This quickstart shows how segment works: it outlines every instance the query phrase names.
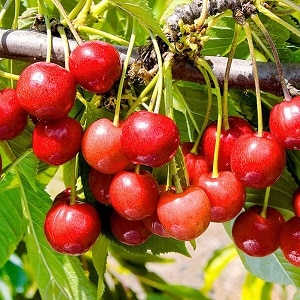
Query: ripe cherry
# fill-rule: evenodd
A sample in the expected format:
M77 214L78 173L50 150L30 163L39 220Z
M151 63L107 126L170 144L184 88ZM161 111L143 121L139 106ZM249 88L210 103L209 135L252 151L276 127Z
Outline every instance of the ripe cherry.
M220 142L219 153L218 168L220 172L224 170L231 171L230 158L233 146L238 137L246 133L250 133L254 132L254 128L244 119L240 117L236 116L230 116L228 120L230 128L226 130L222 128L220 136ZM210 166L212 167L214 159L215 144L216 140L217 128L217 120L208 125L203 133L200 144L203 153L205 158Z
M293 195L292 202L294 214L299 217L300 217L300 187L298 187L294 193Z
M95 121L85 130L84 135L82 141L82 153L88 164L93 168L100 172L107 174L112 174L117 173L123 170L130 165L130 161L121 150L121 135L122 131L120 127L115 126L109 119L103 118Z
M90 92L99 93L104 93L110 90L120 77L122 69L121 59L116 49L108 43L102 41L94 40L92 41L87 41L76 47L70 55L69 66L71 74L74 76L76 82L82 87Z
M123 171L116 174L111 183L109 190L109 195L111 204L118 214L130 220L139 220L156 213L157 204L159 197L159 189L156 180L150 172L146 171L142 171L138 174L134 172L127 171Z
M16 90L8 88L0 91L0 116L1 114L0 123L0 140L6 140L14 138L18 135L23 131L27 124L27 114L20 105L15 91Z
M263 132L262 136L260 136L256 133L250 133L240 136L235 143L231 155L231 167L232 171L243 183L246 187L255 188L265 188L275 183L281 175L284 169L286 161L286 155L285 150L269 132Z
M142 220L146 228L152 233L159 236L167 238L170 238L171 236L165 229L161 223L157 215L157 212L154 213L154 214L150 216L143 219Z
M114 174L107 174L99 172L96 170L92 168L90 168L88 177L89 185L90 190L92 194L99 203L106 204L110 204L109 190L111 182L114 176Z
M300 217L296 216L294 216L287 221L283 227L280 236L280 247L286 259L292 264L297 267L300 267Z
M261 216L262 206L255 205L243 212L235 219L232 230L232 236L235 243L238 248L250 256L263 257L273 253L279 246L279 237L285 221L281 213L274 208L268 206L266 213L266 217Z
M300 124L300 96L296 96L289 100L284 100L280 103L276 104L271 110L269 120L270 131L274 136L286 149L293 150L300 150L300 130L299 132Z
M188 186L182 193L176 193L171 190L162 194L159 200L157 208L157 215L162 225L171 236L176 239L186 241L194 239L201 235L209 226L211 215L211 209L209 199L205 192L201 188L194 186Z
M98 213L94 207L87 203L77 201L75 204L70 204L70 194L69 190L66 190L54 200L53 204L46 216L44 224L44 232L47 240L52 248L57 252L70 255L81 255L90 249L100 234L101 228L101 222Z
M114 211L113 211L110 217L110 227L112 232L116 239L123 243L127 245L134 246L142 244L147 241L151 234L146 228L142 220L129 220L123 217Z
M185 161L186 168L189 176L190 185L191 184L195 183L194 182L201 174L210 172L211 171L211 167L206 160L201 150L199 149L198 148L198 153L192 153L191 151L193 147L194 143L188 142L184 142L181 146Z
M235 175L230 171L221 171L216 178L212 177L212 173L205 173L200 175L198 179L195 180L194 185L201 187L206 193L210 201L211 209L211 222L225 222L230 220L237 216L243 207L245 201L246 193L245 188L241 181L235 177Z
M65 117L59 120L47 121L39 121L35 126L32 136L32 145L34 154L42 161L48 164L53 165L59 165L63 164L73 158L80 150L83 133L82 127L78 121L70 117Z
M170 160L175 154L179 145L179 131L174 121L168 117L160 114L146 111L138 111L129 116L129 117L122 125L122 131L121 140L122 150L124 153L133 163L145 165L152 167L158 167L163 165L170 161Z
M21 107L30 114L40 119L47 120L51 120L63 118L69 113L73 106L76 94L76 84L71 74L67 70L60 66L53 63L45 62L37 62L26 67L20 75L16 88L16 91Z

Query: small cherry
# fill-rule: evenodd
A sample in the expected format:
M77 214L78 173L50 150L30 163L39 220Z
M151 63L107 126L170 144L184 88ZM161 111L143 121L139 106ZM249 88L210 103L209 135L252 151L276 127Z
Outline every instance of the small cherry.
M292 202L294 214L299 217L300 217L300 187L298 187L295 191L292 198Z
M32 136L32 145L33 151L37 158L46 163L50 165L60 165L72 159L79 151L81 147L81 142L83 134L83 130L80 123L76 120L70 117L65 117L57 120L47 121L40 121L35 125Z
M27 114L20 105L17 97L15 89L6 88L0 92L0 116L1 114L0 123L0 140L8 140L13 138L19 135L25 128L27 124Z
M157 212L154 213L154 214L148 217L146 217L143 219L142 220L146 228L152 233L159 236L167 238L170 238L171 236L165 229L161 223L158 217Z
M127 245L134 246L142 244L147 241L152 234L147 229L144 224L142 220L129 220L125 218L120 215L115 211L113 211L110 217L110 227L112 232L116 239L123 243Z
M260 257L266 256L274 252L279 246L279 239L280 233L285 223L285 221L281 213L273 207L267 207L266 216L261 216L262 206L255 205L243 212L235 219L232 230L232 237L237 247L249 256Z
M57 196L47 214L44 223L44 231L47 241L54 250L60 253L77 256L82 254L89 250L97 239L101 230L101 222L97 210L90 204L83 202L77 201L73 204L70 203L71 194L69 188Z
M76 82L82 87L90 92L99 93L104 93L110 90L116 82L121 77L122 66L120 57L118 51L110 44L102 41L95 40L91 41L87 41L78 46L71 52L69 62L70 73L74 76Z
M293 265L297 267L300 267L300 217L296 216L294 216L287 221L283 227L281 231L280 238L280 247L285 258Z
M122 129L121 144L123 153L134 163L154 167L158 167L163 165L170 161L175 154L179 145L179 131L174 121L170 118L161 114L145 111L139 111L132 114L126 119L122 125Z
M129 160L122 151L121 146L121 137L122 131L121 127L115 126L111 120L104 118L97 120L88 126L84 133L82 141L82 153L85 159L90 166L99 172L107 174L114 174L119 172L127 168L130 164Z
M232 171L243 183L246 187L255 188L265 188L275 183L281 175L284 169L286 161L286 155L285 150L277 141L271 133L264 131L260 137L257 133L250 133L241 135L236 141L231 153L231 167Z

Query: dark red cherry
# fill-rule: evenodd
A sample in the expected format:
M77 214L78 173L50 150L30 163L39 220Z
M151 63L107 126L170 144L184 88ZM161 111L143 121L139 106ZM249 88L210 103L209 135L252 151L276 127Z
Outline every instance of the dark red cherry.
M154 214L148 217L146 217L143 219L142 220L146 228L152 233L159 236L167 238L170 238L171 236L165 229L161 223L157 215L157 212L154 213Z

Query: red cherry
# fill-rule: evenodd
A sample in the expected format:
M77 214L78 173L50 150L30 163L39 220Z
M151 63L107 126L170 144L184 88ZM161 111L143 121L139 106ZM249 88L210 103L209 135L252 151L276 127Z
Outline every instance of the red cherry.
M63 164L73 158L80 150L83 133L82 127L78 121L70 117L66 117L58 120L48 121L41 121L36 124L32 136L32 145L34 154L42 161L48 164L53 165L59 165Z
M128 159L123 153L121 149L121 135L122 131L120 127L115 126L109 119L103 118L94 122L85 130L84 135L82 141L82 153L88 164L93 168L100 172L107 174L112 174L117 173L123 170L130 165L130 161Z
M110 90L121 75L122 67L120 56L116 49L108 43L102 41L95 40L91 41L87 41L76 47L72 52L70 56L69 63L70 72L74 77L76 82L85 89L91 92L98 93L104 93Z
M235 143L231 155L231 167L232 171L243 183L246 187L255 188L265 188L275 183L281 175L284 169L286 161L286 155L285 150L269 132L264 132L261 137L256 133L245 134L239 137Z
M146 111L139 111L132 114L122 125L122 132L121 141L122 149L125 154L133 163L145 165L152 167L158 167L163 165L170 161L170 160L175 154L179 145L179 131L174 121L168 117L163 115Z
M202 188L206 193L210 201L211 209L211 222L225 222L230 220L237 216L243 207L245 201L246 193L245 188L241 181L235 177L233 173L229 171L220 171L217 178L213 178L211 173L205 173L200 175L198 179L193 184Z
M23 131L27 124L27 114L22 108L19 103L15 90L7 88L0 92L0 116L1 114L0 123L0 140L6 140L14 138L18 135Z
M294 193L293 196L292 201L294 214L299 217L300 217L300 187L298 187Z
M90 249L100 234L101 226L101 222L98 214L95 208L90 204L82 202L77 202L74 204L70 205L70 197L67 192L63 193L57 201L54 201L53 205L48 212L45 219L44 230L46 238L52 248L57 252L70 255L81 255Z
M199 149L197 154L189 152L192 150L194 143L188 142L184 142L181 146L185 161L186 168L189 176L190 185L191 184L195 183L194 182L201 174L210 172L211 171L211 167L206 160L201 150L200 151Z
M186 241L194 239L201 235L209 226L211 215L211 209L209 200L205 192L201 188L194 186L189 186L181 193L177 194L171 190L162 194L159 200L157 210L157 214L160 221L163 226L172 237L176 239Z
M152 233L159 236L167 238L170 238L171 236L165 229L161 223L157 215L157 212L154 213L154 214L150 216L143 219L142 220L146 228Z
M221 171L225 170L230 171L231 169L230 162L230 158L233 146L238 137L246 133L250 133L254 132L253 127L244 119L237 116L230 116L228 120L230 128L226 130L224 129L221 130L220 141L219 153L218 168ZM203 133L200 144L203 153L209 165L211 166L213 165L214 157L215 145L217 129L217 121L213 121L209 126L207 126Z
M139 220L151 215L156 211L158 199L159 199L159 190L157 182L150 172L145 171L138 174L134 172L122 171L115 175L110 186L109 193L111 204L118 214L130 220Z
M146 228L142 220L129 220L124 218L118 214L114 211L113 211L110 218L110 227L112 232L116 239L123 243L127 245L134 246L142 244L147 241L151 234Z
M267 208L266 219L260 215L262 207L258 205L254 205L247 210L243 212L235 219L232 230L232 236L235 243L238 248L250 256L263 257L273 253L279 246L279 237L285 221L280 212L274 208L270 207Z
M109 190L111 182L114 176L114 174L107 174L99 172L96 170L90 167L88 179L89 181L89 187L92 194L99 203L106 204L110 204Z
M283 227L281 231L280 238L280 246L284 256L290 263L297 267L300 267L300 217L294 216L287 221Z
M270 131L274 136L286 149L293 150L300 150L300 130L299 132L300 124L300 96L296 96L289 100L284 100L280 103L276 104L271 110L269 120Z
M60 66L53 63L45 62L36 62L25 68L21 74L17 83L16 90L20 105L30 114L40 119L49 120L59 119L65 117L69 113L73 106L76 94L76 84L70 72Z

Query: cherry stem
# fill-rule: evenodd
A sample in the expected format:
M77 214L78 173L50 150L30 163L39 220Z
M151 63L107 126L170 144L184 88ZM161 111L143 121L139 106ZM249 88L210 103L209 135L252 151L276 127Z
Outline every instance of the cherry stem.
M77 157L74 157L68 162L70 166L70 187L71 191L70 200L70 205L72 205L76 203L77 194L76 191L77 172Z
M271 187L270 186L266 188L264 200L262 209L261 214L260 212L261 217L266 218L267 216L267 211L269 198L270 192Z
M230 129L229 121L228 120L228 93L229 79L230 71L236 48L238 44L238 40L241 30L241 25L236 22L235 24L233 40L232 41L231 48L229 53L224 76L223 95L223 129L226 130Z
M66 35L64 28L62 26L58 26L57 29L59 33L63 43L65 63L65 69L69 71L69 58L70 50L67 36Z
M19 79L19 75L15 74L14 74L0 70L0 77L13 80L17 81Z
M250 23L246 22L242 25L245 32L251 57L253 74L255 86L255 90L257 105L258 125L257 136L262 137L263 133L263 126L262 107L260 91L260 86L259 82L257 66L255 56L254 47L251 33L251 29L249 24Z
M72 21L75 17L76 16L83 10L86 5L87 0L80 0L68 15L68 20ZM65 20L63 20L61 21L62 25L66 26L67 24Z
M202 9L200 17L198 18L196 22L196 26L201 28L202 27L204 23L207 18L208 14L208 8L209 0L203 0L202 3Z
M134 18L133 22L132 31L129 45L127 51L127 52L123 65L121 77L119 83L116 102L116 108L115 110L113 123L117 128L119 125L120 111L121 107L121 103L123 91L124 84L127 72L127 70L133 49L135 41L136 36L135 31L136 33L136 21Z
M171 175L173 179L175 187L176 193L182 193L183 191L180 180L179 175L178 177L176 162L175 155L171 160L169 164L170 168Z
M140 164L136 164L138 165L135 165L134 171L136 174L140 174Z
M165 59L164 64L164 74L163 74L165 89L164 87L165 107L165 113L169 118L174 119L173 102L173 90L172 85L173 81L172 74L172 62L173 54L170 53ZM158 109L154 111L158 111Z
M252 13L251 18L259 28L261 30L269 44L270 47L274 58L277 69L278 74L285 100L289 101L290 99L291 101L291 96L287 88L283 74L283 72L279 56L274 43L269 33L257 14L253 14Z

